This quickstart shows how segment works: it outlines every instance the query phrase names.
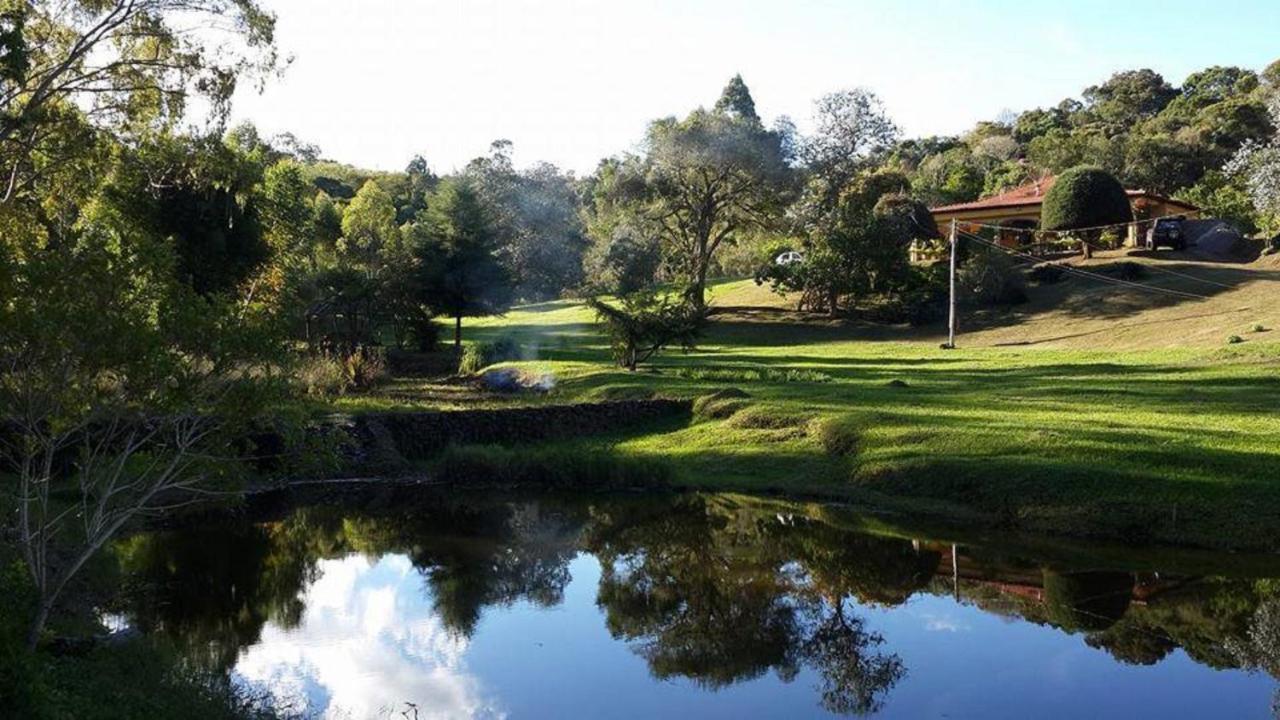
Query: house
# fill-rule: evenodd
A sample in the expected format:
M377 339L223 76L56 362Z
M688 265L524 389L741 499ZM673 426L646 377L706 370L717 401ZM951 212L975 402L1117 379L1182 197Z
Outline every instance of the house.
M1040 179L997 195L970 202L947 205L931 208L931 212L940 230L945 234L952 220L1003 226L1011 231L997 231L996 241L1007 248L1035 243L1034 234L1025 231L1039 228L1043 199L1055 181L1055 176L1047 176ZM1126 190L1132 206L1135 220L1141 221L1172 215L1192 216L1200 210L1195 205L1143 190ZM1146 233L1149 223L1139 222L1128 227L1126 244L1136 246Z

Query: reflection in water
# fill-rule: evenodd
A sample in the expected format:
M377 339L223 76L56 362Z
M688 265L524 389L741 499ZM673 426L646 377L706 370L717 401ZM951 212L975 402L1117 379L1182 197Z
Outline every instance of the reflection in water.
M405 555L391 555L374 562L358 555L318 563L318 580L304 592L305 611L294 629L266 627L259 643L245 650L235 668L239 677L267 688L305 715L333 709L355 718L386 716L403 709L404 698L431 709L431 715L443 717L497 717L502 715L464 665L467 639L449 631L423 596L421 578Z
M828 508L811 509L715 496L692 495L645 499L527 500L400 498L387 509L301 508L249 523L135 536L117 550L134 583L117 609L144 631L172 636L190 661L229 671L295 701L300 709L359 717L398 714L415 702L424 716L479 717L504 715L503 689L468 663L485 617L563 607L577 556L599 564L593 595L604 629L643 661L653 679L688 681L700 696L772 677L771 682L812 688L809 709L845 715L867 714L893 705L894 689L915 671L940 674L933 666L912 667L876 619L890 618L917 598L959 597L959 610L1017 618L1061 637L1076 635L1125 665L1156 665L1180 649L1201 666L1280 672L1280 587L1263 570L1238 563L1232 577L1207 576L1203 558L1163 558L1167 568L1143 559L1099 561L1087 551L1015 553L860 532L856 517ZM930 618L922 629L957 629L954 619Z

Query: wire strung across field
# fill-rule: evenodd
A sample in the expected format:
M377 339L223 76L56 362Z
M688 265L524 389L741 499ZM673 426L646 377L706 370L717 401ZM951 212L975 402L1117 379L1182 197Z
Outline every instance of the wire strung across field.
M1012 227L966 220L956 220L957 224L1013 232L1024 232L1068 236L1076 233L1083 232L1116 228L1125 228L1146 223L1154 223L1159 220L1184 217L1183 215L1173 214L1138 220L1088 227L1058 230Z
M1145 222L1153 222L1157 220L1176 216L1163 216L1159 218L1100 226L1073 231L1056 231L1025 228L1008 227L992 224L967 221L956 221L960 225L997 230L1003 232L1026 233L1051 233L1059 235L1067 235L1085 230L1093 230L1127 226ZM1145 268L1164 274L1226 289L1236 289L1234 285L1198 277L1192 275L1153 265L1144 265ZM1105 250L1106 248L1090 243L1086 240L1077 238L1081 244L1089 247L1094 250Z
M1167 288L1163 288L1104 275L1067 265L1055 265L1065 272L1116 286L1158 293L1176 297L1204 300L1209 300L1209 296ZM957 234L965 238L996 249L1031 262L1041 262L1041 258L1009 248L1004 247L996 243L969 232L957 230Z

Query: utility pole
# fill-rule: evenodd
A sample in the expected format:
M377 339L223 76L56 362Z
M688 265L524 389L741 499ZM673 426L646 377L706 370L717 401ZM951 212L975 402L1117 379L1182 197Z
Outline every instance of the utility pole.
M949 304L948 341L944 349L952 349L956 348L955 339L957 324L956 270L957 266L957 221L953 218L950 223L949 242L950 248L949 271Z

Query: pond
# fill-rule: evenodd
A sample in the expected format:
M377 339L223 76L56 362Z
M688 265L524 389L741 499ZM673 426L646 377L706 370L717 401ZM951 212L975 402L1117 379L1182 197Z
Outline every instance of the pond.
M111 612L132 628L169 637L191 662L218 669L298 710L325 717L556 717L1093 717L1270 717L1280 661L1280 565L1275 559L1072 544L1025 538L979 539L909 530L838 507L702 494L643 497L494 497L381 491L376 497L255 508L244 518L131 536L116 547L131 581Z

